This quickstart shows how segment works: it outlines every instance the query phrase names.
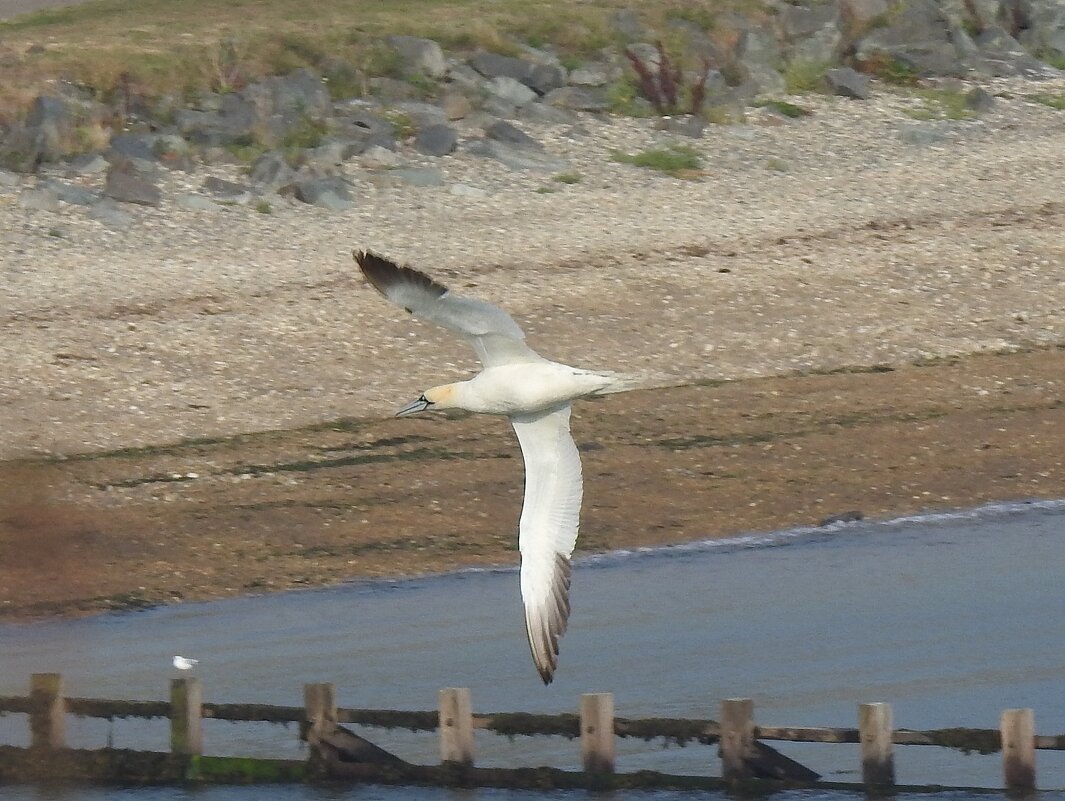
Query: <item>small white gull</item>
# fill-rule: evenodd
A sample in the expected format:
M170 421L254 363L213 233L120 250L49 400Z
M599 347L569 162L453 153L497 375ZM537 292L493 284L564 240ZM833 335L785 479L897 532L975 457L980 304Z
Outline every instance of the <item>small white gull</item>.
M354 252L354 256L368 282L385 297L408 312L457 333L471 343L484 368L470 380L432 387L395 414L400 417L424 411L455 409L508 416L519 441L525 464L525 492L519 524L520 585L532 658L545 685L551 682L556 669L560 637L565 633L569 616L570 556L576 543L582 494L581 461L569 427L572 399L635 389L634 378L621 374L589 371L546 360L525 344L523 331L505 311L487 302L458 296L423 273L369 252Z
M172 662L174 667L179 670L191 670L199 661L198 659L188 658L178 655L174 655Z

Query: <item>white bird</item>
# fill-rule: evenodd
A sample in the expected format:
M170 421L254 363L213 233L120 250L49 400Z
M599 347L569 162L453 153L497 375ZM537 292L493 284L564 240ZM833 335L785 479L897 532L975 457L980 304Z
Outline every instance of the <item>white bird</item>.
M525 344L523 331L505 311L487 302L457 296L425 274L367 251L353 254L368 282L384 296L413 315L435 323L464 337L473 347L484 368L470 380L432 387L396 413L397 418L428 410L457 409L508 416L517 435L525 464L525 491L519 525L520 583L532 660L545 684L552 682L559 651L559 640L566 630L569 616L570 557L576 543L582 494L581 462L569 425L572 399L634 389L633 379L626 375L593 372L546 360Z
M174 655L172 662L174 667L179 670L191 670L199 661L198 659L188 658L178 655Z

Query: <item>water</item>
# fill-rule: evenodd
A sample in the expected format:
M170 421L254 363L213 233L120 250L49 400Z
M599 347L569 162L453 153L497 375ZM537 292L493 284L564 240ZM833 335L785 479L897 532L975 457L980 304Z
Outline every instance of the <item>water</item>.
M404 582L366 582L329 590L181 606L133 614L0 627L0 694L23 694L31 672L62 671L70 696L165 698L174 653L197 657L207 701L301 704L303 682L333 681L341 706L432 709L443 686L470 686L476 711L575 712L580 692L613 691L619 716L716 717L719 698L753 697L758 721L768 725L856 726L856 704L873 700L892 703L896 726L916 729L955 726L995 728L1004 707L1034 707L1039 734L1065 733L1065 502L988 508L964 514L796 531L583 561L573 573L573 616L555 685L542 687L528 658L514 572L472 572ZM898 747L896 757L898 781L994 787L1000 784L999 756L968 756L938 748ZM252 801L263 792L244 788L76 789L3 788L0 798L169 801L195 794L197 801ZM205 722L207 752L303 758L294 727ZM548 764L568 769L580 766L578 744L556 738L501 738L479 731L476 744L478 765ZM660 743L619 741L618 767L710 775L719 772L713 747L662 748ZM68 720L72 745L167 749L168 729L164 722ZM772 744L834 781L857 781L858 759L855 745ZM456 792L389 788L332 789L290 787L270 789L270 799L452 799ZM436 761L433 736L368 731L372 739L413 761ZM1065 752L1038 753L1039 785L1065 789ZM25 744L24 716L0 718L0 743ZM463 791L474 801L544 797L513 791ZM647 801L690 797L680 793L634 792L619 795ZM838 800L852 796L822 792L779 795ZM1042 792L1042 798L1065 798L1065 793Z

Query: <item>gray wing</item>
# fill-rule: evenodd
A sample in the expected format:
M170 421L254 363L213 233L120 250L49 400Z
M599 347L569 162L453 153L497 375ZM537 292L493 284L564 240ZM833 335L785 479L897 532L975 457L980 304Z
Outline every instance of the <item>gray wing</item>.
M582 498L582 481L580 457L569 428L571 406L567 403L541 413L515 416L511 420L520 444L525 464L525 490L519 528L519 546L521 554L520 583L526 618L527 632L534 663L545 684L551 682L557 663L560 639L566 630L569 616L570 558L577 539Z
M541 357L525 344L523 331L505 311L494 305L480 300L456 296L427 275L410 267L400 266L385 258L370 252L355 251L353 255L368 282L385 297L415 316L437 324L466 338L485 367L541 361Z

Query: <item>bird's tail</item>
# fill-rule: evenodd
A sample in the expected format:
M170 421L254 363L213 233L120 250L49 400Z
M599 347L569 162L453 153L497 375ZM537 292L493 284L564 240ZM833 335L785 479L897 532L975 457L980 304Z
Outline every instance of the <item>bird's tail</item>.
M597 371L597 374L605 378L609 379L609 383L591 393L594 396L599 396L644 389L660 388L680 385L684 382L674 377L655 374L641 374L604 371Z

